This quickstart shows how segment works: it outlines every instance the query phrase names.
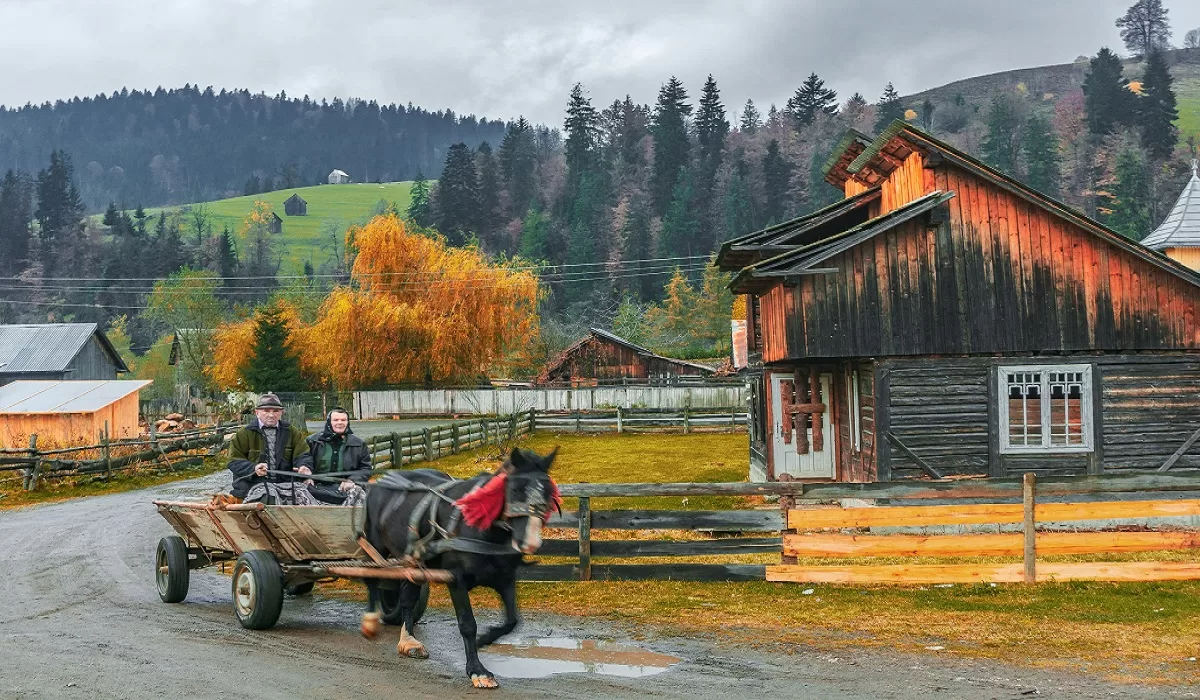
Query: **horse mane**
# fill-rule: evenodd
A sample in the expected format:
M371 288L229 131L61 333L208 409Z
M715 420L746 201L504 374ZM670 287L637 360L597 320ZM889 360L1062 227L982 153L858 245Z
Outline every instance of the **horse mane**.
M487 530L503 512L506 494L507 472L501 471L488 480L484 485L473 489L466 495L456 500L455 504L462 513L463 519L468 526L480 530ZM547 510L547 519L552 508L561 509L561 495L555 482L550 478L551 492L550 496L551 508Z

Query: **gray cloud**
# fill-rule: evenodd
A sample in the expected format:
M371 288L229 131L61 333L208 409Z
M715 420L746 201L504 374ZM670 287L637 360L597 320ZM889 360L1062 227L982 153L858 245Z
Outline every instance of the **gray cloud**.
M935 0L904 4L893 0L825 1L606 0L598 3L572 3L543 0L503 3L484 0L381 2L375 0L307 1L0 0L0 103L16 105L120 89L194 84L331 98L352 96L507 119L523 114L536 121L559 125L570 86L581 81L598 105L630 94L639 102L652 103L661 84L672 74L681 78L694 96L708 73L715 75L731 112L752 97L764 111L769 103L782 104L809 73L815 71L843 97L860 90L872 102L890 80L905 94L975 75L1071 60L1105 45L1122 50L1114 21L1132 0L1016 0L1005 3ZM1200 26L1200 4L1167 1L1178 44L1188 29Z

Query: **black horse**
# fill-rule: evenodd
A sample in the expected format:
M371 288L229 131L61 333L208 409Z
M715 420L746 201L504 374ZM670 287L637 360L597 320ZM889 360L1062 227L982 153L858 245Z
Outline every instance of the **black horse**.
M512 631L519 623L515 580L524 555L534 553L541 545L541 527L561 498L548 473L557 451L545 456L515 448L499 471L459 481L437 470L423 469L404 472L383 479L368 492L364 527L366 540L385 558L417 557L425 567L449 570L454 578L448 585L466 652L466 672L475 688L498 688L495 676L482 665L477 651ZM415 612L421 602L421 586L406 581L384 582L367 579L369 605L361 626L364 636L373 637L378 629L380 606L384 596L398 596L387 601L400 609L386 620L402 624L398 653L414 658L427 658L425 647L413 636ZM468 592L479 586L495 589L504 606L505 621L479 635Z

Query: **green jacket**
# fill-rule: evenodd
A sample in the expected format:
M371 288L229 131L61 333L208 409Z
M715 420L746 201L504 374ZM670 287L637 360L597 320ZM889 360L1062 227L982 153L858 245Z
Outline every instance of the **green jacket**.
M253 484L268 481L288 481L286 477L273 476L261 477L254 474L254 466L265 460L265 437L257 418L235 434L230 444L230 460L228 466L234 477L231 494L242 499ZM281 420L276 433L275 464L269 464L268 469L280 471L292 471L301 466L312 467L313 463L308 451L305 429L295 427Z

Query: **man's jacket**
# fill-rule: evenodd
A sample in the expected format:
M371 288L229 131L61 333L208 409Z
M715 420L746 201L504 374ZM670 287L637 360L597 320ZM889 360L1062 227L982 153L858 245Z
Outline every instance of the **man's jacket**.
M228 469L232 472L234 480L231 490L232 495L243 499L253 484L268 481L291 481L288 477L271 475L260 477L254 474L254 465L266 461L266 439L259 422L257 418L235 434L230 446L230 458ZM292 426L284 421L280 421L276 433L274 464L268 463L268 469L290 472L301 466L312 467L313 463L305 442L306 431Z

